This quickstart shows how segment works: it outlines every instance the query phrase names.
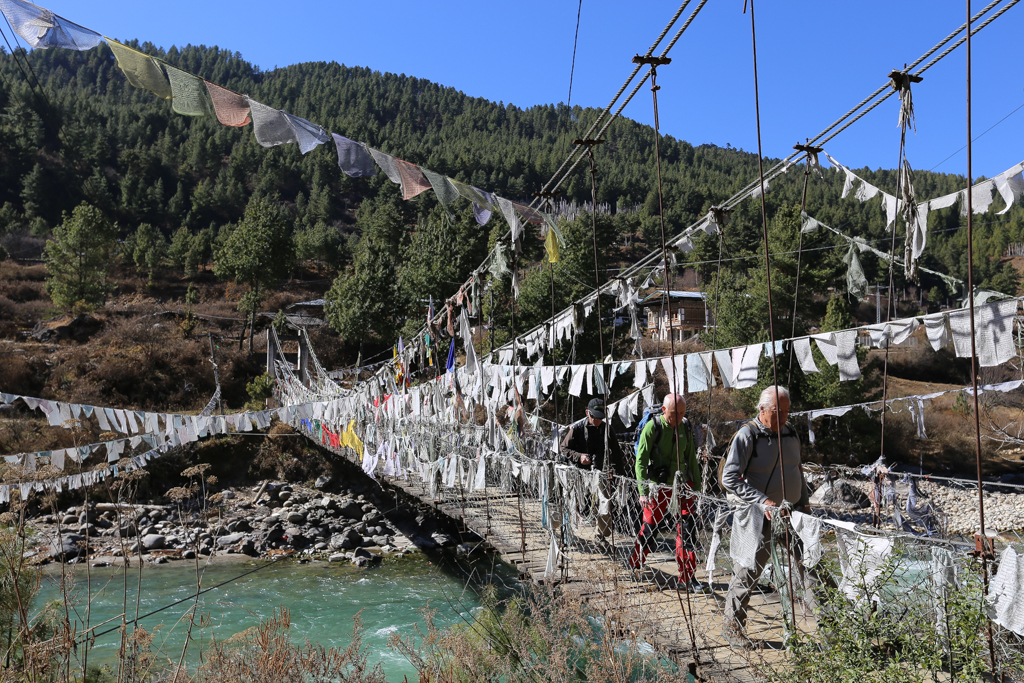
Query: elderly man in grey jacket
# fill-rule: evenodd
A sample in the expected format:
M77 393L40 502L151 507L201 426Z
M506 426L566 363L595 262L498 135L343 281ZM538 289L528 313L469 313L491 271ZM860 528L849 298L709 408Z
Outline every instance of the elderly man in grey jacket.
M790 405L790 392L784 387L770 386L761 393L758 405L758 415L739 429L730 446L722 472L722 482L734 503L763 505L766 522L770 522L776 507L784 502L807 512L809 493L801 468L801 445L797 433L787 422ZM756 551L755 566L750 568L736 565L726 599L723 634L732 645L749 648L751 644L745 633L746 611L752 590L770 555L771 523L762 525L761 539Z

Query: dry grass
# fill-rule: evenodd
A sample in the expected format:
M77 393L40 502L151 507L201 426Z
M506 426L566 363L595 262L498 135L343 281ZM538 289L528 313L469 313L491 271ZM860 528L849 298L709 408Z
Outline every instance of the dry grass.
M288 636L291 624L289 611L282 608L257 626L223 641L214 641L205 654L205 662L196 673L195 682L279 683L283 681L303 681L307 683L327 683L337 681L356 683L384 683L386 679L381 664L370 665L361 642L361 620L356 616L351 643L343 650L328 648L306 641L303 646L294 644Z
M426 631L418 634L419 638L394 634L388 644L408 658L420 673L420 680L432 683L460 683L464 681L504 681L515 682L556 681L686 681L686 674L667 662L642 653L643 643L633 634L615 633L574 594L542 586L525 586L522 594L508 601L497 600L492 592L484 595L482 608L469 623L442 629L435 625L431 609L424 610Z
M40 264L34 265L22 265L10 260L0 262L0 280L5 281L23 280L41 282L45 279L47 272L45 266Z

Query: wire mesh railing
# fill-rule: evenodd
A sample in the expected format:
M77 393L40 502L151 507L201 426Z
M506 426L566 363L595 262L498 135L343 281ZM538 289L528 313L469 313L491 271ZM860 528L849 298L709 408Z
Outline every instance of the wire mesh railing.
M1024 649L1019 636L985 619L981 574L966 505L978 495L965 481L941 481L879 468L808 467L805 473L812 495L813 515L794 515L752 530L750 513L709 484L703 493L678 486L654 486L646 517L634 478L583 469L562 462L547 435L461 424L449 430L430 420L395 421L366 414L356 421L366 447L361 455L331 436L358 416L347 416L333 424L308 419L298 425L308 437L358 463L367 472L432 503L487 541L534 579L576 590L611 626L671 652L687 653L726 677L740 670L782 680L828 650L846 646L851 634L878 634L879 642L866 648L935 674L989 669L986 632L991 627L1000 671L1019 676L1024 670ZM1017 530L996 528L991 544L996 557L1007 545L1022 545ZM746 619L740 642L729 626L739 612ZM1007 496L1012 507L1020 493L1012 486L986 493ZM736 574L753 577L748 592ZM761 552L743 552L752 539ZM921 653L917 660L906 654L912 646ZM754 566L737 571L756 554ZM794 600L788 596L792 573Z

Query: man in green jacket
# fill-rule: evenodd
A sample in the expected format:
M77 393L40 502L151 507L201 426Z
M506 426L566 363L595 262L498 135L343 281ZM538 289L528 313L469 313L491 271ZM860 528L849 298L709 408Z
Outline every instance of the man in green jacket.
M693 491L701 488L701 471L696 452L696 440L689 422L684 419L686 408L685 398L679 394L669 394L664 397L661 414L652 417L642 429L637 448L635 470L643 513L643 521L633 553L628 562L630 568L641 568L654 543L655 531L666 515L672 495L672 486L677 469L681 474L682 480ZM679 495L680 515L676 521L676 543L675 552L680 580L693 591L702 592L702 585L695 580L696 556L694 551L693 524L688 522L693 510L694 498ZM649 488L648 482L666 485Z

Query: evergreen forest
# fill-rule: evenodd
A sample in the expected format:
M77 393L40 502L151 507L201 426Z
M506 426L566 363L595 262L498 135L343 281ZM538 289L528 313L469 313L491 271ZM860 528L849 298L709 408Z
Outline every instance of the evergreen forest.
M136 269L147 276L170 269L184 279L213 275L248 288L239 308L253 314L275 282L309 269L329 279L328 320L352 351L379 352L420 327L429 301L440 302L453 295L508 230L499 212L481 227L464 199L444 211L431 191L406 202L384 174L356 179L341 172L331 143L302 155L296 145L261 148L248 127L225 127L213 117L192 118L174 113L169 102L128 84L105 43L87 52L53 49L0 55L0 233L11 258L32 258L31 243L70 233L82 204L89 206L88 220L114 241L100 262ZM548 105L525 108L481 99L418 78L332 63L302 63L265 72L228 50L205 46L164 49L131 41L132 46L197 75L436 172L525 204L548 180L600 111L577 106ZM611 125L596 151L597 201L609 208L596 217L599 282L661 245L653 129L622 117ZM782 330L789 331L799 258L798 330L822 326L829 300L846 295L850 247L826 229L800 237L804 167L798 164L772 183L766 199L773 267L773 306ZM487 271L483 310L497 343L539 322L593 288L595 281L590 213L584 210L562 218L562 259L548 267L540 233L531 225L515 263L522 295L513 300L508 274L496 283ZM718 347L757 341L764 336L767 313L760 202L746 200L734 212L722 239L703 237L692 252L675 254L675 274L691 267L719 307ZM666 233L674 236L757 177L757 154L666 137L660 141ZM830 168L808 177L806 212L820 221L887 252L892 238L879 200L840 199L844 174ZM1019 273L1004 255L1009 245L1024 240L1024 211L1019 206L1000 216L1001 198L975 221L975 279L981 286L1016 295ZM956 206L931 214L923 267L966 280L966 222ZM955 303L965 292L923 272L919 283L907 283L897 267L895 290L915 293L920 309ZM913 178L919 200L962 189L964 177L916 171ZM561 187L563 201L580 206L591 200L590 173L583 162ZM858 254L869 286L888 282L887 264L870 253ZM852 169L890 194L897 189L893 170ZM273 250L275 263L254 268L242 253L255 242ZM72 308L78 295L52 294L57 308ZM842 305L856 318L859 301L851 298ZM586 340L576 354L597 355ZM902 255L902 222L895 249ZM103 287L92 297L102 303ZM857 159L839 159L855 168Z

